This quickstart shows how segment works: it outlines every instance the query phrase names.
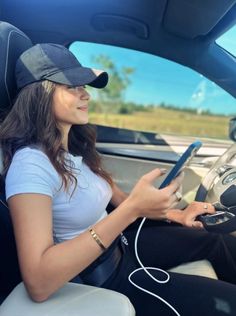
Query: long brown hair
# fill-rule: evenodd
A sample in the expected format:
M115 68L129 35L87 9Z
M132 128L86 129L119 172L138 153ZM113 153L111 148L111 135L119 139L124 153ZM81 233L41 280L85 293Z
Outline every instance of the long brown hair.
M56 84L46 80L45 81L32 83L22 89L17 97L13 107L3 122L0 127L0 145L2 150L3 160L3 168L2 177L4 178L10 165L15 152L21 148L28 146L39 146L45 153L62 179L62 183L65 189L68 189L69 182L77 184L77 181L68 165L68 162L65 155L65 151L62 147L62 134L58 125L52 108L53 96L55 90ZM68 148L70 153L76 155L81 155L85 163L89 166L92 171L106 180L111 186L113 182L110 175L102 168L100 156L96 150L95 146L96 138L96 128L90 124L84 125L73 125L69 133Z

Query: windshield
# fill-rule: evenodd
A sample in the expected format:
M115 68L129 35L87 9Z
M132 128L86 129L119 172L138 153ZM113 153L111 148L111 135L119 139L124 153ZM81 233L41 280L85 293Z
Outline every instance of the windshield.
M109 84L105 89L88 89L92 96L90 104L90 121L97 124L115 127L158 133L199 137L206 137L224 139L228 139L228 119L236 114L236 108L235 99L215 84L196 72L179 64L148 54L136 51L99 44L80 42L74 42L70 48L82 64L106 70L109 74L110 79Z

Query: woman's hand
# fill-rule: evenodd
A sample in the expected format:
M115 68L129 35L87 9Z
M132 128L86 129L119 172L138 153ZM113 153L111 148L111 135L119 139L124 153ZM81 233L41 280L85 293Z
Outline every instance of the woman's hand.
M203 224L199 221L196 220L196 216L204 214L207 213L211 214L215 213L215 209L210 203L193 201L190 205L189 203L188 207L183 210L174 209L170 209L167 214L167 219L171 221L176 222L188 227L201 228L203 228Z
M134 215L136 215L136 218L141 217L146 217L152 219L165 219L168 209L172 208L176 205L178 198L175 193L180 189L183 178L183 173L182 173L172 181L170 185L162 189L156 188L153 184L154 180L159 177L166 173L161 169L155 169L141 177L127 198L123 203L128 203L129 206Z

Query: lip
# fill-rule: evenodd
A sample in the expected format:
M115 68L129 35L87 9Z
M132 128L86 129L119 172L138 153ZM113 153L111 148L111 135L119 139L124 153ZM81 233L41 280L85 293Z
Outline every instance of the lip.
M80 106L82 107L80 107L76 108L82 111L88 111L88 106Z

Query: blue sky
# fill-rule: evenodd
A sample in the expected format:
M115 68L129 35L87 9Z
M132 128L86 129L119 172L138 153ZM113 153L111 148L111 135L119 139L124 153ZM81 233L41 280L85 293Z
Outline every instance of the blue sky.
M99 68L99 65L95 64L92 57L102 54L109 56L114 61L119 71L123 67L133 67L135 70L134 74L130 77L131 83L124 95L125 101L132 101L141 104L159 104L162 102L180 107L184 107L197 108L201 110L209 110L213 113L231 115L236 115L236 100L230 95L213 83L194 71L172 62L144 53L132 51L126 49L89 43L80 42L76 42L70 48L84 66ZM234 27L216 42L235 55L236 55L236 27Z

